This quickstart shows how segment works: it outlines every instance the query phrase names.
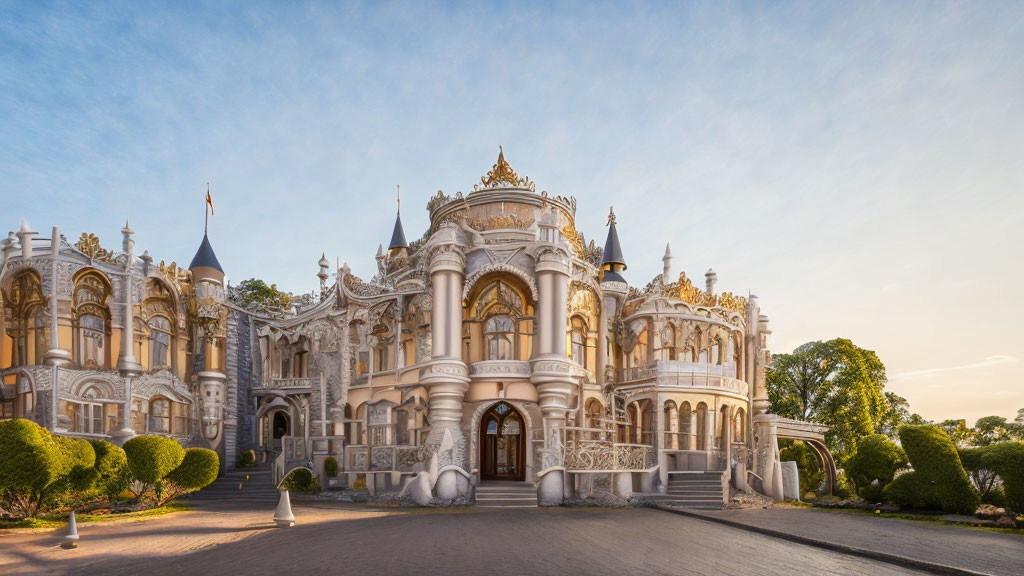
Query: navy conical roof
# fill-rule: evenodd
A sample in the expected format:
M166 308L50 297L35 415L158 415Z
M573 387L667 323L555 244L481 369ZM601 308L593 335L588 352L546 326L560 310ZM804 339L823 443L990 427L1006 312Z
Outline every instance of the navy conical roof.
M601 267L613 265L621 265L623 271L627 268L625 263L617 233L614 212L610 211L609 219L608 223L609 229L602 256Z
M208 235L204 232L204 237L197 252L189 265L189 269L193 270L199 267L207 267L212 268L222 273L224 272L220 264L208 239Z
M408 246L400 218L400 214L398 213L389 247L389 251L399 248L408 248Z

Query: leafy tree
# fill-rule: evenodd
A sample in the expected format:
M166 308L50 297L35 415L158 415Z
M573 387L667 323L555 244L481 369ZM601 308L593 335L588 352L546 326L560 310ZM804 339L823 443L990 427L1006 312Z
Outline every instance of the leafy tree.
M1024 425L1024 408L1022 408L1018 410L1017 415L1014 421L1016 423L1022 425Z
M132 438L125 443L123 449L126 454L128 468L136 485L134 492L137 498L141 498L145 496L152 490L159 502L161 496L162 484L165 476L180 465L185 456L185 451L178 442L172 439L153 435L144 435Z
M263 280L252 278L241 282L232 290L231 299L244 308L253 308L264 311L279 310L286 310L291 307L293 295L289 293L278 290L275 284L267 285Z
M998 416L985 416L976 421L970 443L976 446L987 446L995 443L1024 440L1024 426L1013 422L1009 422L1006 418Z
M873 434L860 439L857 445L857 452L847 461L846 472L862 496L866 497L863 492L877 480L878 492L892 481L898 471L906 467L908 461L904 450L883 434ZM878 501L877 497L868 499L874 501Z
M766 378L768 393L773 412L782 416L826 423L830 428L825 438L829 448L841 463L854 452L858 438L891 429L894 415L901 415L899 397L887 399L883 392L886 379L884 366L874 352L857 347L849 339L836 339L826 342L810 342L799 347L791 354L779 354L774 356Z
M179 466L165 476L166 488L162 495L160 505L185 494L201 489L213 482L218 476L220 464L218 454L210 449L196 447L185 450L184 458Z
M937 425L946 432L957 447L963 447L969 444L974 434L972 429L966 426L965 420L961 419L946 419Z

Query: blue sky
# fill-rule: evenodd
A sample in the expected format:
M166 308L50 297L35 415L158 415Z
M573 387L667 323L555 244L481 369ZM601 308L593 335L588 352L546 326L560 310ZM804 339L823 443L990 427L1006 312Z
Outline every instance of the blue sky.
M665 242L672 242L675 268L699 279L710 266L719 273L719 289L758 294L774 330L773 349L785 353L804 341L843 336L878 352L889 369L890 385L927 418L1011 416L1024 404L1022 311L1015 288L1024 281L1021 223L1024 212L1024 7L1019 3L559 3L472 5L413 3L96 3L0 2L0 193L9 230L25 219L44 233L57 224L71 240L87 230L115 248L124 219L130 216L139 247L159 258L188 263L202 235L202 197L210 180L217 211L210 223L211 241L232 280L258 276L295 292L313 290L320 252L339 258L365 278L373 274L375 247L391 238L395 184L401 184L406 235L417 238L427 227L426 200L438 190L467 192L495 161L499 143L513 167L551 193L578 197L577 227L600 243L609 204L615 204L630 282L642 286L660 271Z

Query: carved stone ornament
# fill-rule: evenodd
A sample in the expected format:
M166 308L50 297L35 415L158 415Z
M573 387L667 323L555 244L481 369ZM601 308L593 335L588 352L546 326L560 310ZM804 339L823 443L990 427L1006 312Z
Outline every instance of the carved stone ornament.
M76 242L75 247L92 260L106 262L112 262L115 255L114 252L103 249L100 245L98 237L91 233L82 233L80 239Z
M497 161L489 172L485 176L481 178L481 182L474 187L474 191L485 189L499 188L504 186L523 187L530 189L531 191L536 189L534 183L530 181L528 177L519 177L504 158L502 149L499 145L499 156Z

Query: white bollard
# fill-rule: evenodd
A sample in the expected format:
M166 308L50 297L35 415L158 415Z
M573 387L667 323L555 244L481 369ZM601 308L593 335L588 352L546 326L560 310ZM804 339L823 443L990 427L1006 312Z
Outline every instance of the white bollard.
M68 529L62 540L61 547L65 549L72 549L77 548L79 537L77 529L77 525L75 512L71 511L69 516Z
M278 527L292 527L295 523L295 517L292 511L290 503L289 491L284 489L281 494L275 513L273 520Z

